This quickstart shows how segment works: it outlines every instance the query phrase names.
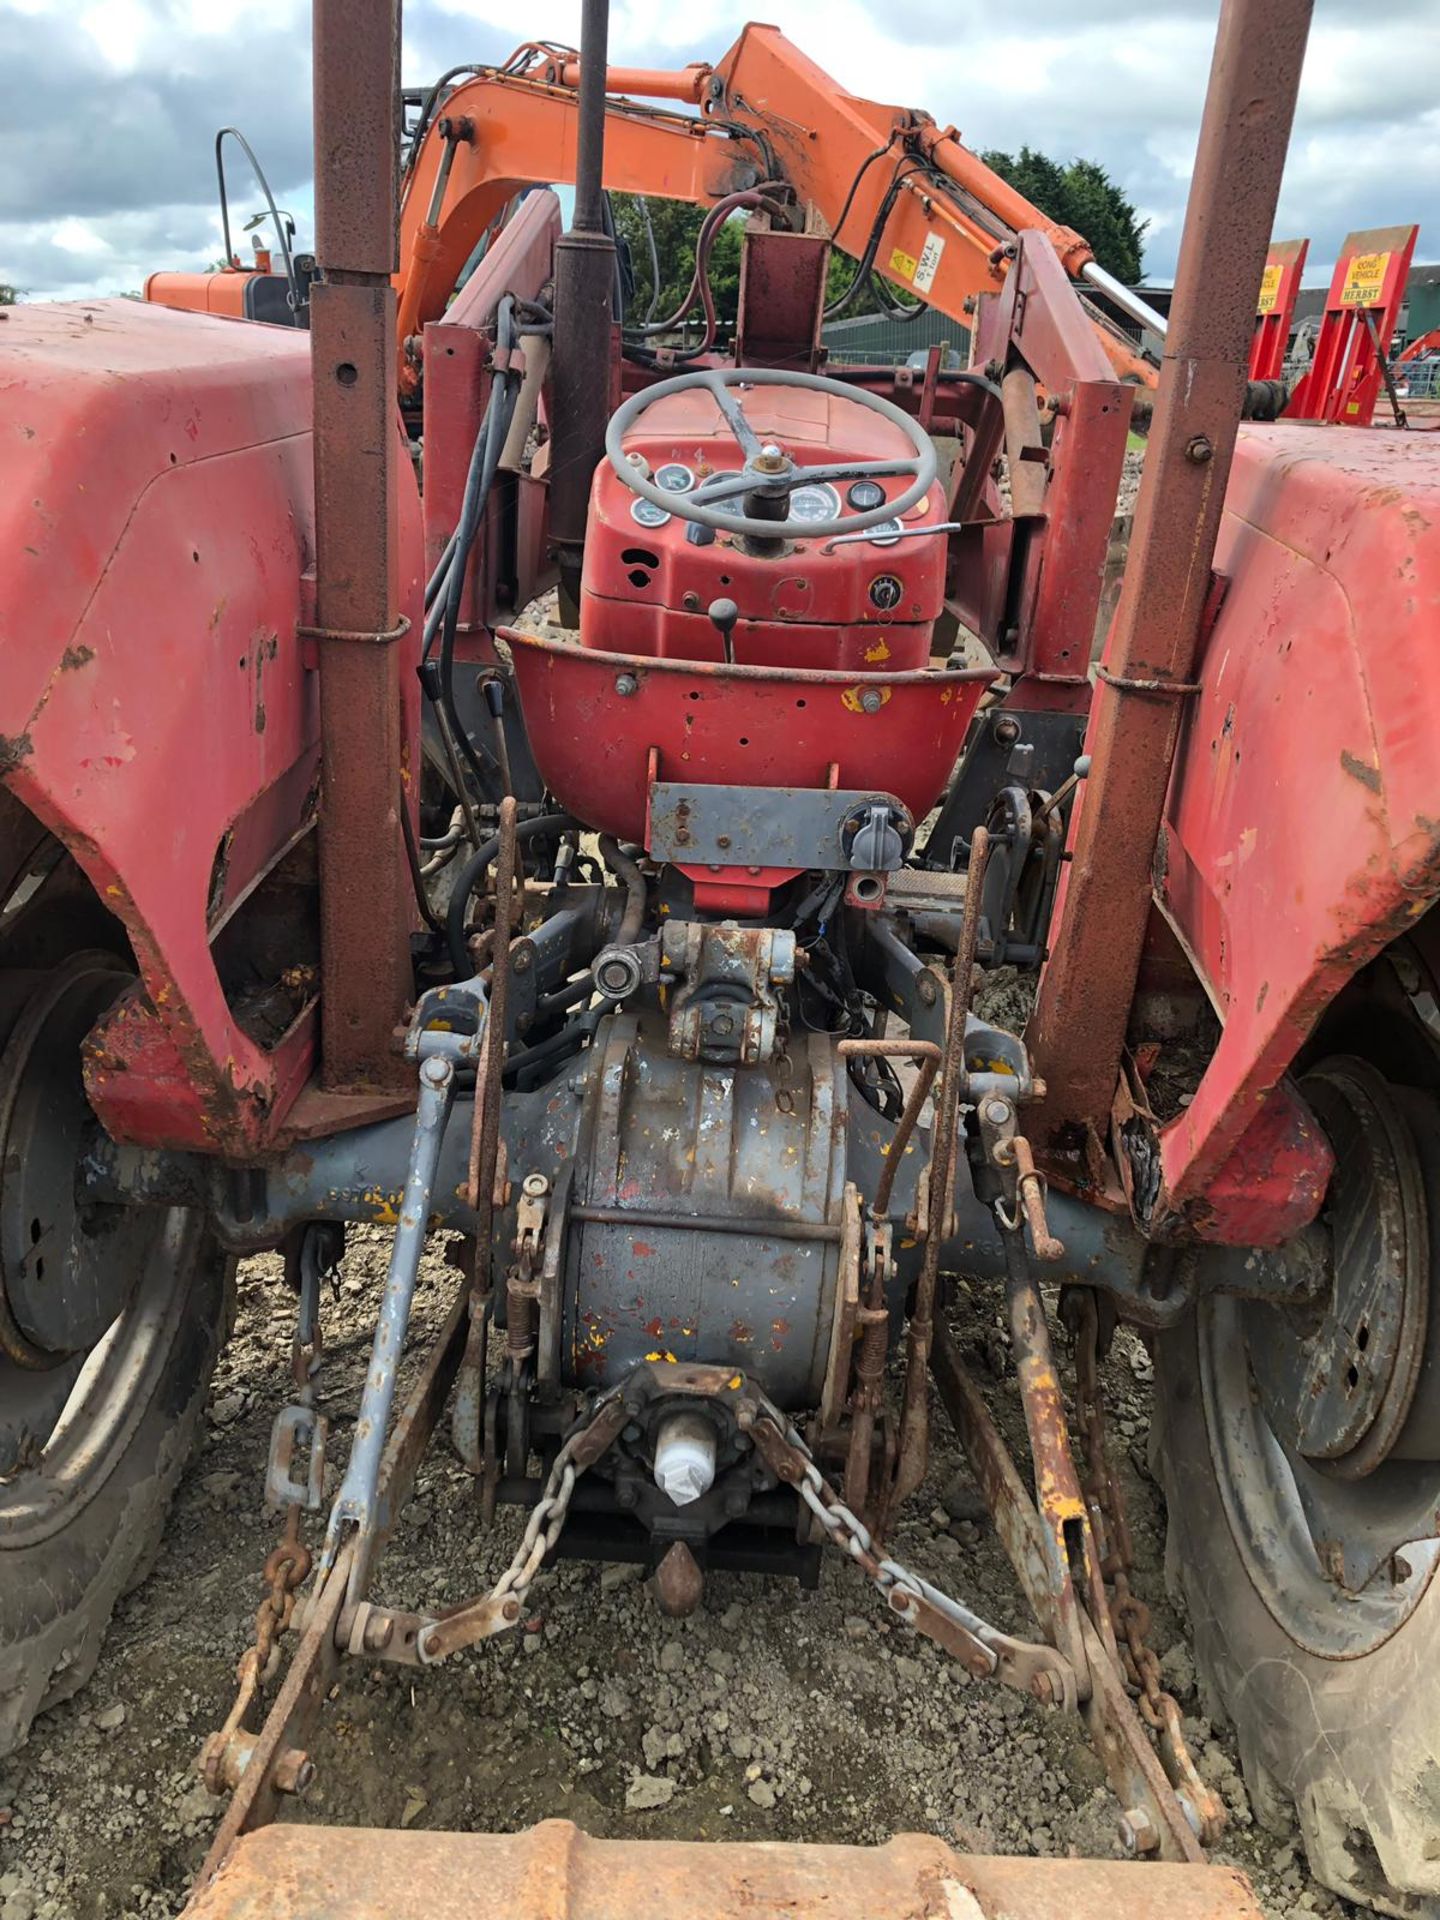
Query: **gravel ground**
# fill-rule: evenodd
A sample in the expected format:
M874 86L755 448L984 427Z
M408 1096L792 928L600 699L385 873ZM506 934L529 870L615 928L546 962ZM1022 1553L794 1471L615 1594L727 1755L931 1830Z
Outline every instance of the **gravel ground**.
M966 1850L1116 1856L1116 1805L1078 1725L1003 1688L976 1684L928 1643L888 1620L857 1570L836 1559L813 1594L787 1582L713 1576L701 1611L683 1623L666 1621L632 1571L564 1562L535 1587L531 1627L430 1672L350 1667L325 1714L317 1779L298 1817L393 1826L514 1829L559 1814L598 1834L878 1841L899 1830L930 1830ZM276 1531L259 1498L270 1416L284 1387L291 1309L273 1257L241 1269L238 1327L217 1375L203 1446L184 1484L155 1572L121 1607L91 1686L38 1724L26 1749L0 1765L0 1920L72 1920L176 1914L219 1815L193 1768L202 1738L225 1714L258 1594L256 1574ZM1123 1335L1109 1364L1110 1410L1136 1536L1140 1591L1155 1601L1155 1644L1186 1711L1201 1767L1231 1806L1231 1834L1216 1856L1247 1868L1270 1916L1348 1911L1306 1879L1295 1834L1258 1831L1226 1736L1203 1720L1182 1623L1161 1590L1162 1507L1144 1464L1151 1371L1140 1343ZM513 1514L482 1536L468 1482L444 1441L434 1447L382 1571L383 1597L399 1604L455 1602L488 1583L507 1561L517 1532ZM895 1539L896 1554L1009 1630L1029 1631L1019 1594L942 1418L932 1473ZM338 1428L331 1459L342 1462L387 1249L378 1230L354 1234L337 1302L329 1306L322 1392ZM1020 1437L998 1293L960 1284L953 1324L1015 1445ZM437 1326L458 1278L437 1247L427 1257L416 1314L422 1328Z

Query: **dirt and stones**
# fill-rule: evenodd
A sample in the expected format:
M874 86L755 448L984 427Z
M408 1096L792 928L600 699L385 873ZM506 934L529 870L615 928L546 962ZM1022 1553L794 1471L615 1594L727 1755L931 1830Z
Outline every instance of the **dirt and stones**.
M326 1709L315 1784L295 1817L411 1828L516 1828L558 1814L599 1835L877 1841L901 1830L933 1831L964 1850L1115 1856L1117 1807L1078 1724L999 1687L975 1684L933 1647L888 1619L855 1567L835 1559L812 1594L786 1582L713 1576L698 1614L667 1622L631 1570L562 1562L535 1586L525 1629L430 1672L353 1665ZM276 1532L259 1499L270 1419L283 1387L292 1308L272 1258L242 1269L237 1331L218 1372L203 1447L186 1479L154 1574L122 1605L90 1688L39 1722L26 1749L0 1765L0 1920L152 1920L177 1913L219 1816L194 1769L194 1754L232 1702L234 1665L251 1632L259 1568ZM433 1448L382 1571L382 1597L408 1605L453 1603L484 1587L508 1561L518 1532L513 1514L481 1535L471 1487L444 1440ZM1028 1631L1024 1607L954 1442L942 1423L932 1474L893 1542L897 1555L1005 1629ZM1140 1343L1122 1337L1108 1369L1112 1430L1129 1494L1143 1593L1156 1601L1154 1641L1186 1713L1201 1714L1182 1624L1161 1591L1162 1506L1144 1466L1151 1370ZM1196 1716L1189 1725L1201 1767L1230 1804L1232 1831L1217 1856L1247 1867L1271 1918L1346 1910L1307 1880L1295 1835L1257 1830L1227 1735ZM379 1232L355 1235L328 1316L323 1395L337 1422L333 1458L342 1464L387 1249ZM953 1322L1015 1445L1020 1441L998 1295L962 1287ZM438 1325L458 1278L437 1247L427 1258L416 1314L424 1330Z

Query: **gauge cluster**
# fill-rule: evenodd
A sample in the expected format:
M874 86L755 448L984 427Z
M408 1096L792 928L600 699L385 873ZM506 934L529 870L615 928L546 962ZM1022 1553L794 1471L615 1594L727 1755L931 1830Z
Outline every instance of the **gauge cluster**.
M827 482L802 484L792 489L788 496L787 518L826 527L829 532L844 534L847 513L871 512L885 503L886 490L878 480L862 478L849 483L843 501L838 488ZM671 461L661 465L652 473L653 484L663 492L679 495L693 492L699 483L695 470L680 462ZM666 525L676 516L650 501L636 498L630 505L630 517L641 527L654 531ZM895 545L903 531L899 520L885 520L868 530L871 543L878 546Z

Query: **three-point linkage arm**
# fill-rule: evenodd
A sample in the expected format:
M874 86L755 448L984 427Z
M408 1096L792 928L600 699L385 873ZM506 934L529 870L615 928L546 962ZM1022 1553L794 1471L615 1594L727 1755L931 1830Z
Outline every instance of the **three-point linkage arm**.
M925 115L849 95L774 28L752 24L716 66L695 65L673 72L609 68L604 154L606 189L707 204L765 181L782 181L825 224L835 245L901 291L959 320L974 296L999 290L1019 231L1042 230L1071 276L1104 281L1082 236L1048 219L946 129ZM580 60L546 47L523 48L503 69L483 69L464 79L423 115L407 168L401 212L398 319L403 385L413 387L419 373L403 346L442 312L465 262L507 203L526 186L574 180ZM1102 339L1117 371L1153 382L1154 374L1117 331L1102 327ZM690 112L647 104L628 95L684 101Z

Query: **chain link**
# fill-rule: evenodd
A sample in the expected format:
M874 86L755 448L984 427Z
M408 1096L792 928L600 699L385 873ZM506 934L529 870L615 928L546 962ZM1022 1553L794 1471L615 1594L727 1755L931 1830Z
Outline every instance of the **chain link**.
M509 1566L496 1583L490 1597L496 1601L512 1596L523 1605L530 1587L549 1553L554 1549L566 1519L571 1498L578 1476L573 1460L573 1437L557 1456L541 1498L531 1513L519 1546Z
M531 1587L563 1530L576 1482L610 1441L623 1420L622 1382L598 1399L580 1424L571 1431L553 1462L539 1501L531 1510L522 1537L509 1564L486 1596L422 1627L415 1644L421 1664L432 1664L459 1648L514 1624L520 1617ZM585 1444L598 1438L601 1444L588 1451Z
M892 1557L879 1558L874 1549L873 1535L826 1481L799 1432L764 1396L759 1396L762 1414L778 1428L787 1446L803 1465L796 1483L798 1494L832 1541L858 1563L891 1610L895 1610L892 1593L924 1600L978 1642L987 1657L989 1672L994 1673L1001 1660L992 1642L1008 1639L959 1602Z

